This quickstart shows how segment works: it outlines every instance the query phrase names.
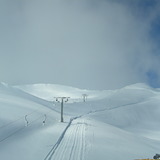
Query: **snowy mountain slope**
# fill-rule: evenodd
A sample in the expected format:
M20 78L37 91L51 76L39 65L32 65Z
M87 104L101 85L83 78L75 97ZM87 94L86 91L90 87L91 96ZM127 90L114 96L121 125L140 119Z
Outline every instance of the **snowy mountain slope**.
M104 160L108 159L113 160L121 159L126 160L131 160L141 158L152 158L155 153L159 153L160 143L159 130L158 125L160 121L158 116L160 112L159 108L160 100L160 94L159 89L153 89L144 84L136 84L125 87L121 89L110 91L88 91L65 86L46 84L41 84L13 87L3 83L0 86L0 106L1 110L0 117L1 120L0 125L0 155L6 160L17 160L21 159L26 160L50 160L54 159L59 160L95 160L99 159ZM70 96L70 103L64 103L64 123L59 123L60 115L60 104L51 102L55 96ZM82 96L85 92L88 96L87 102L83 103ZM30 123L26 127L25 115ZM47 118L44 126L43 122L46 114Z
M1 108L0 117L0 154L3 160L4 159L14 159L14 160L18 159L22 159L26 160L31 159L33 158L35 153L39 156L39 148L37 153L37 147L40 141L41 141L43 146L43 137L46 136L46 131L44 135L43 131L46 127L46 129L52 125L58 123L59 114L55 112L49 108L43 105L45 103L39 104L43 101L38 98L32 97L21 91L18 91L11 87L3 84L0 84L0 110ZM49 141L50 134L47 134L47 137L44 142ZM45 114L47 118L45 127L44 125L43 127L43 122L45 119ZM60 131L62 131L64 127L62 126L63 127L58 126ZM27 124L27 120L28 122L28 126L26 126ZM57 134L58 138L59 134ZM26 121L25 119L26 116ZM44 152L43 155L44 157ZM25 154L26 156L23 155Z
M93 100L102 99L108 95L115 91L110 90L98 91L93 91L82 89L75 88L73 87L60 85L50 84L35 84L31 85L27 85L15 86L15 88L18 88L26 92L38 97L49 101L53 101L54 99L54 97L59 97L66 96L71 97L71 101L69 102L73 102L73 100L77 100L82 101L82 94L84 94L88 95L88 98Z

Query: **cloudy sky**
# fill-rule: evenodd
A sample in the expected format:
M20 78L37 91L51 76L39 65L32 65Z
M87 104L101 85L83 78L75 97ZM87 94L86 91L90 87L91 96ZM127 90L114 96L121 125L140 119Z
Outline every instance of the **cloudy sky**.
M38 83L50 83L67 85L87 89L113 89L118 88L135 83L144 82L149 84L154 87L160 87L160 48L159 44L160 38L160 0L0 0L0 81L8 83L12 85Z

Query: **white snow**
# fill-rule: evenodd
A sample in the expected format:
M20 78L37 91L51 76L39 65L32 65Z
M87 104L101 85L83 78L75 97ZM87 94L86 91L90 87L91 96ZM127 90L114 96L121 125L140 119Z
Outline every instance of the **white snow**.
M35 84L19 86L11 86L5 83L0 83L0 152L1 159L6 160L89 160L118 160L131 160L143 158L152 158L156 153L160 153L160 131L159 127L160 121L160 90L151 88L145 84L134 84L120 89L114 90L93 91L75 88L67 86L48 84ZM60 123L60 103L55 102L55 97L60 97L65 96L70 97L69 101L64 104L64 123ZM87 101L83 102L82 94L87 94Z

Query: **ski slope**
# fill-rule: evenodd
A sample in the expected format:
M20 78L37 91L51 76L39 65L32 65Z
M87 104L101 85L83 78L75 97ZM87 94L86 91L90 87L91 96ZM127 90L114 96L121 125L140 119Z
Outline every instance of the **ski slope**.
M8 160L81 160L95 160L99 159L104 160L108 159L109 160L131 160L143 158L152 158L156 153L160 153L160 131L159 127L160 119L160 90L151 88L144 84L135 84L116 90L92 91L59 85L49 84L36 84L17 86L11 86L4 83L0 83L0 106L1 110L0 115L0 151L1 159ZM64 123L60 123L60 103L56 102L54 97L59 97L64 96L70 97L69 101L64 104ZM87 101L83 103L82 94L87 94Z

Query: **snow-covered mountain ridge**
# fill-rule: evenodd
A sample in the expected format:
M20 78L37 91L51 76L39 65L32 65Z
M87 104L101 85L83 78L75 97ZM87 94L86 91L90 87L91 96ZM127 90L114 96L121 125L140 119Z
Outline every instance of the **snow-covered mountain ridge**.
M101 99L105 97L115 91L109 90L105 90L101 91L81 89L68 86L52 84L34 84L32 85L27 85L15 86L15 87L20 89L28 93L33 94L33 95L41 98L46 100L53 101L54 97L58 97L65 96L71 97L73 99L77 99L82 98L82 94L85 94L89 96L88 98L93 100L94 99Z
M121 159L124 160L131 160L141 158L152 158L154 154L159 152L160 144L160 131L159 127L160 119L160 90L151 88L145 84L133 84L117 90L110 90L96 91L80 89L66 86L51 84L38 84L18 86L11 86L5 83L0 83L0 138L0 154L2 159L9 160L41 160L53 159L60 160L95 160L99 159L104 160L108 159L113 160ZM69 102L64 104L64 123L60 123L60 103L56 102L54 97L60 97L62 96L66 96L70 97ZM87 94L87 101L84 103L82 98L82 94Z
M52 84L37 84L25 85L15 86L15 88L18 88L24 91L33 95L47 100L52 101L54 97L63 96L68 96L74 99L83 97L82 96L82 94L86 94L90 97L87 98L94 100L92 99L102 99L107 97L110 95L115 93L116 92L120 92L124 90L128 90L132 91L137 90L145 91L149 93L160 93L157 91L159 91L158 89L154 89L143 83L138 83L136 84L130 85L120 89L114 90L89 90L76 88L68 86Z

